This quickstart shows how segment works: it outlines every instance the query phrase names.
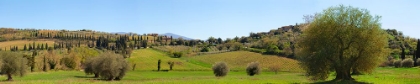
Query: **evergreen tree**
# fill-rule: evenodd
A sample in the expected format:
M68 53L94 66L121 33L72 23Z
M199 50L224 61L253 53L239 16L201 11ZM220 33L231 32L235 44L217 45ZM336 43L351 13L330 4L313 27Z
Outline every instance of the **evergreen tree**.
M29 44L29 49L27 50L33 50L33 48L31 44Z
M39 43L36 48L38 50L42 49L41 48Z
M41 44L41 50L44 50L44 44Z
M401 59L404 60L405 58L405 49L402 45L401 47Z
M47 43L45 43L45 49L48 49L49 47Z
M414 57L412 58L415 59L414 61L417 61L417 60L420 56L420 39L418 39L417 44L417 45ZM420 65L415 62L414 63L414 65L416 66Z
M27 49L27 45L25 43L23 50L26 51Z

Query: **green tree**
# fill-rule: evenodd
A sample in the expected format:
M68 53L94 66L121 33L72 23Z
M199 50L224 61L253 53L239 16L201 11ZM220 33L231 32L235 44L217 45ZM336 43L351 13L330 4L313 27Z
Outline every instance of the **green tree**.
M125 75L125 74L128 70L128 61L123 58L123 56L116 54L112 52L105 52L91 59L88 59L85 64L85 73L90 74L95 74L95 77L99 76L107 80L121 80Z
M217 63L213 65L212 69L215 76L218 77L223 77L227 75L227 74L230 70L228 66L225 62L217 62Z
M310 23L308 28L304 32L302 38L297 45L299 53L297 53L302 64L302 66L313 80L323 80L327 79L330 72L335 72L336 74L335 80L355 80L350 76L351 71L355 69L361 72L371 73L376 67L385 57L388 53L385 47L388 43L387 37L384 31L380 28L380 24L379 22L380 16L374 16L370 15L369 11L365 9L361 9L350 6L345 6L341 5L337 7L331 7L316 15L312 23Z
M22 76L26 74L27 63L27 59L24 58L22 54L14 52L10 52L4 51L5 52L0 52L1 58L1 65L2 65L0 69L0 74L5 75L7 75L7 80L9 81L13 81L12 75L18 75Z
M159 58L158 63L158 71L160 71L161 65L161 60Z
M25 43L23 50L26 51L27 49L27 45Z

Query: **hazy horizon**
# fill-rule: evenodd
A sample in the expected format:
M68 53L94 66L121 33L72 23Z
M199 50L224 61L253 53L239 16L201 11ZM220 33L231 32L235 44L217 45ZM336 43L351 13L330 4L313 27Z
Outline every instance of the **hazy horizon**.
M420 20L420 12L418 10L420 2L415 0L403 0L395 1L371 0L368 2L364 0L339 1L331 0L316 0L312 1L300 0L262 0L258 1L250 0L214 0L210 1L192 0L140 0L136 1L98 0L78 0L64 1L60 0L56 1L44 0L30 1L32 0L0 0L0 10L3 10L0 14L0 27L17 28L54 29L63 29L74 30L87 29L106 32L131 32L140 34L149 33L156 33L160 34L167 33L173 33L195 39L206 39L211 36L218 38L232 38L236 36L248 36L250 32L265 32L279 27L303 22L303 15L314 14L332 6L336 6L341 4L355 7L368 9L372 15L378 15L382 16L382 28L387 29L396 29L403 32L407 36L420 38L420 33L416 33Z

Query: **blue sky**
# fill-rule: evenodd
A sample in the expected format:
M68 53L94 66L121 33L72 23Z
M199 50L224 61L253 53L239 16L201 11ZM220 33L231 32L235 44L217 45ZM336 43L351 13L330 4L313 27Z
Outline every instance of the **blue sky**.
M128 0L0 0L0 27L25 28L48 29L66 29L70 30L89 29L108 32L131 32L143 34L146 33L173 33L197 39L206 39L211 36L225 38L232 38L236 36L248 36L250 32L265 32L283 26L303 22L303 15L313 14L331 6L336 6L340 4L369 9L372 14L382 16L382 27L387 28L396 29L411 37L420 38L419 28L420 26L420 1L416 0L322 0L134 0L136 1Z

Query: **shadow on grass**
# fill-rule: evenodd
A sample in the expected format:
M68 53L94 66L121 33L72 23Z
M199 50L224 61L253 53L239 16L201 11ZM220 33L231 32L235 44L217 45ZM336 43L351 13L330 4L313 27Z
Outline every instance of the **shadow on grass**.
M361 82L353 80L338 80L340 81L334 80L330 80L332 81L327 81L319 82L311 83L314 84L372 84L374 83Z
M95 78L92 76L75 76L73 77L80 78Z
M119 80L115 80L117 79L111 80L109 80L101 78L96 78L93 76L75 76L73 77L80 78L88 80L92 80L103 81L121 81Z

